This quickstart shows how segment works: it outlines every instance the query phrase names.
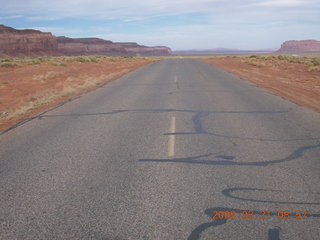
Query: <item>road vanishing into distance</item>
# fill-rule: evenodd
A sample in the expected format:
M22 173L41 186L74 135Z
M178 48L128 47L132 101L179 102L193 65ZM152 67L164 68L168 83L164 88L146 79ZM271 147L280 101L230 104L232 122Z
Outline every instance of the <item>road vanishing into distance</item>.
M96 239L100 240L145 239L265 239L269 240L290 239L320 239L320 114L286 100L233 75L194 59L168 59L151 64L47 112L1 135L0 142L0 239L8 240L15 239Z

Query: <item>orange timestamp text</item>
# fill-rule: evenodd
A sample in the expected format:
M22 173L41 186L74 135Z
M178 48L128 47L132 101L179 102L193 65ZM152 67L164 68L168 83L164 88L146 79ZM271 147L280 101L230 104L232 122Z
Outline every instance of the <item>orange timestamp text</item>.
M213 211L213 216L210 218L215 219L269 219L273 216L279 219L305 219L308 215L307 211L306 210L292 211L285 210L281 210L274 212L262 210L260 211L245 210L241 211L234 211L230 210L232 211Z

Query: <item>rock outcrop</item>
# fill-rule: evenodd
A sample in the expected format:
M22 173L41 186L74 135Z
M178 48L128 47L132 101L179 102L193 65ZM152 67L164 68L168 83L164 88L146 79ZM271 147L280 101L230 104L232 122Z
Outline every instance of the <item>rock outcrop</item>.
M282 44L281 47L276 53L291 54L311 53L320 53L320 41L314 40L303 40L299 41L291 40L292 41L287 41Z
M24 30L17 30L13 28L2 25L0 25L0 57L13 56L11 57L28 56L48 56L67 55L71 56L84 55L96 55L119 56L156 56L171 55L171 49L167 47L150 47L138 45L137 43L114 43L114 42L97 38L79 38L57 37L53 36L52 34L30 29Z
M40 31L28 29L26 30L17 30L13 28L2 25L0 25L0 56L30 56L53 55L58 55L57 47L58 47L57 41L55 36L50 33L45 33Z

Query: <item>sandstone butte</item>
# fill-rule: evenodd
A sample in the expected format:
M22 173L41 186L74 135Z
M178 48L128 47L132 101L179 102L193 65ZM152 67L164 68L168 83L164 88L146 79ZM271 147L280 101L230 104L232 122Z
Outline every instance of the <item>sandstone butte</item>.
M298 41L294 40L289 40L291 41L287 41L282 44L281 47L276 53L285 54L289 54L310 53L320 53L320 41L314 40L302 40Z
M30 29L23 30L19 30L2 25L0 25L0 57L11 57L34 56L53 56L66 55L70 56L85 55L95 55L118 56L167 56L173 54L170 48L164 46L150 47L139 45L136 43L114 43L114 42L97 38L77 38L57 37L52 34Z

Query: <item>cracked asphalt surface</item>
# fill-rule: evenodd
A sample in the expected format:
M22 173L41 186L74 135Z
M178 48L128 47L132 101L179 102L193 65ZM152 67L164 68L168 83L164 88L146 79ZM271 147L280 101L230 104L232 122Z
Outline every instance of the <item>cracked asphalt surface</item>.
M286 100L235 76L202 62L191 59L168 59L149 65L41 115L11 130L0 135L0 239L199 239L320 239L320 114ZM212 219L218 212L232 212L237 215L235 219L224 217ZM302 219L298 219L297 211L307 211ZM282 211L288 211L290 219L283 218ZM171 145L169 153L168 141Z

